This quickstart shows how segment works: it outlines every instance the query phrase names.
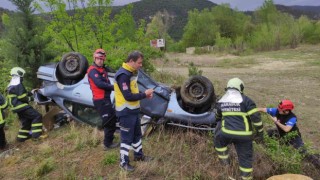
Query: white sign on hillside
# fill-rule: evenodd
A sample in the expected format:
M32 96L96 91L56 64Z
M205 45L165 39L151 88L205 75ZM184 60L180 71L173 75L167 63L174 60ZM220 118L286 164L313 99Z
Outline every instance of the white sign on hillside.
M158 39L154 40L150 40L150 46L158 48L163 47L165 47L165 40L163 39Z

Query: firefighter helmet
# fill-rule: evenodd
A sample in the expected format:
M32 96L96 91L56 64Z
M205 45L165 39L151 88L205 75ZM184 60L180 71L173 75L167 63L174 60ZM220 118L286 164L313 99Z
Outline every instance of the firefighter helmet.
M288 100L284 100L280 101L280 102L278 106L278 109L281 110L290 110L290 111L294 109L294 103L293 105L292 101Z
M17 75L15 76L23 77L25 73L25 70L20 67L15 67L11 69L10 74L12 76Z
M104 61L106 57L106 54L105 50L101 49L97 49L97 51L96 49L93 55L94 58L102 58Z
M243 93L244 88L244 84L242 80L238 78L233 78L229 80L227 85L227 89L236 89L242 93Z

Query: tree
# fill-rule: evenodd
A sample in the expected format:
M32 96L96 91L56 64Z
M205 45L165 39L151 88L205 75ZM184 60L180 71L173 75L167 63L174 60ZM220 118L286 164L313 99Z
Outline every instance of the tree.
M23 68L27 71L25 78L27 82L31 87L35 87L39 85L36 77L36 73L39 66L53 58L52 53L47 48L48 43L50 42L50 38L45 38L43 35L44 28L43 23L39 16L36 16L32 7L33 0L10 0L17 8L17 12L11 16L4 14L2 18L5 26L5 30L4 37L6 41L4 48L4 55L6 61L12 61L11 66L19 66Z
M213 45L215 41L216 36L215 38L217 32L219 32L219 26L215 23L214 18L211 13L208 9L204 9L204 10L200 12L197 10L190 11L188 14L188 22L184 29L184 33L182 39L183 40L181 40L185 47L197 46L198 47L208 45Z

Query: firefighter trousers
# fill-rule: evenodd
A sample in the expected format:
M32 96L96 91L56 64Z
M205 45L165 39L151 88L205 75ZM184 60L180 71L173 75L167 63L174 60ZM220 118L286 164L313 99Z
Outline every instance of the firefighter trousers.
M31 137L36 139L40 137L42 134L42 115L37 111L33 108L32 107L27 109L17 112L21 124L21 128L18 133L17 140L17 141L22 142L23 142Z
M228 146L229 144L233 144L236 150L238 157L239 163L240 175L242 179L252 179L252 174L253 170L252 166L253 158L253 145L252 140L249 136L247 139L243 138L244 137L238 138L233 137L223 134L220 129L220 131L216 132L215 136L214 141L215 150L217 151L219 159L223 162L229 162L229 153Z

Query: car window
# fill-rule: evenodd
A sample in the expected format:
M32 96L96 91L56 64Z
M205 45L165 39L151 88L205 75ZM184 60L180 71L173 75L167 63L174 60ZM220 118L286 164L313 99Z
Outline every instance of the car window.
M69 110L76 119L85 123L87 123L93 126L96 126L101 127L102 121L97 111L92 107L80 104L65 100L64 102L64 106Z

